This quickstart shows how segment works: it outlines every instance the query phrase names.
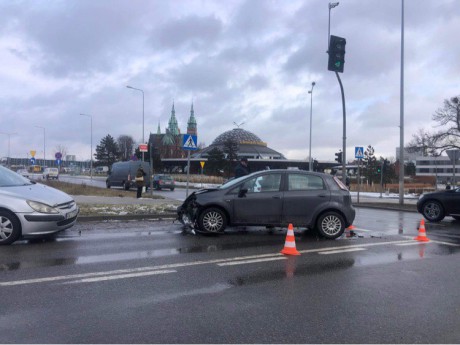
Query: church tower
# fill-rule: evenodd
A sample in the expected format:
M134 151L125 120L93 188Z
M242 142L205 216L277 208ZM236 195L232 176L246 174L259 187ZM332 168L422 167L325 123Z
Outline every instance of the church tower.
M194 115L193 102L191 105L190 116L187 125L187 134L195 135L196 137L197 133L197 123Z

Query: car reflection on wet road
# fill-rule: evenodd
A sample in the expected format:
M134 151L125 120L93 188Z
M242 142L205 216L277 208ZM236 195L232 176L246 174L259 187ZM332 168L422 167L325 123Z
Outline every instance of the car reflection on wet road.
M295 229L296 246L301 256L284 256L279 253L285 243L286 229L268 230L260 227L232 228L222 236L200 236L184 230L180 224L171 221L155 222L114 222L80 223L54 240L21 241L0 250L0 293L2 300L0 343L16 342L141 343L274 343L357 343L459 343L458 311L458 260L460 252L459 223L447 219L439 224L426 224L429 243L414 241L421 216L415 213L359 209L354 229L335 241L324 240L311 231ZM21 332L5 331L13 329L25 329Z

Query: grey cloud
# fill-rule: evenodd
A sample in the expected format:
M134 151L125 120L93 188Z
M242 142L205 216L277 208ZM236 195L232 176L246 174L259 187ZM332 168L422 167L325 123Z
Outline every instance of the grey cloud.
M214 16L200 17L194 15L173 20L169 20L157 29L152 40L158 42L160 48L166 48L171 49L183 46L184 45L196 48L204 47L212 44L221 34L223 25L219 19Z

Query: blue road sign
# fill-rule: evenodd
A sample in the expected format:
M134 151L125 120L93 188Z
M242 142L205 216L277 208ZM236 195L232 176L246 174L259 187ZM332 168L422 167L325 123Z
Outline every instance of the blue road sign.
M186 150L196 150L198 149L197 144L197 137L198 136L194 135L187 134L183 136L183 144L182 148Z
M363 147L355 147L355 158L360 159L364 158L364 154Z
M59 167L60 166L62 161L60 160L62 159L56 159L56 163Z
M30 157L30 162L33 166L36 162L36 159L33 157L31 159Z

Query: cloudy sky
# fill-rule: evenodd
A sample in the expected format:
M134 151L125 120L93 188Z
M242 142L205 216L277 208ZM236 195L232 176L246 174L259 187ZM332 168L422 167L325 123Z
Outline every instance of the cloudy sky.
M235 123L256 134L271 147L291 159L307 159L309 150L311 83L316 82L313 92L312 157L329 162L342 146L342 108L340 88L335 73L327 70L328 1L324 0L85 0L72 1L34 0L26 1L0 0L0 132L17 134L0 135L0 157L8 156L8 137L11 157L27 157L30 150L36 150L38 159L42 157L44 132L46 157L52 159L57 149L62 147L82 161L90 158L90 118L78 114L83 113L93 116L93 150L104 136L130 135L140 143L142 138L142 93L126 88L126 84L145 91L145 136L167 126L173 101L181 131L185 132L192 100L198 125L198 142L208 145L222 132L235 128ZM341 76L346 96L348 158L354 158L354 147L372 145L378 156L393 157L400 141L400 82L401 0L341 0L339 5L331 10L331 34L347 39L345 71ZM431 121L432 114L443 104L444 99L459 95L460 51L458 36L460 29L459 0L405 0L405 143L409 142L419 128L431 129L435 124Z

